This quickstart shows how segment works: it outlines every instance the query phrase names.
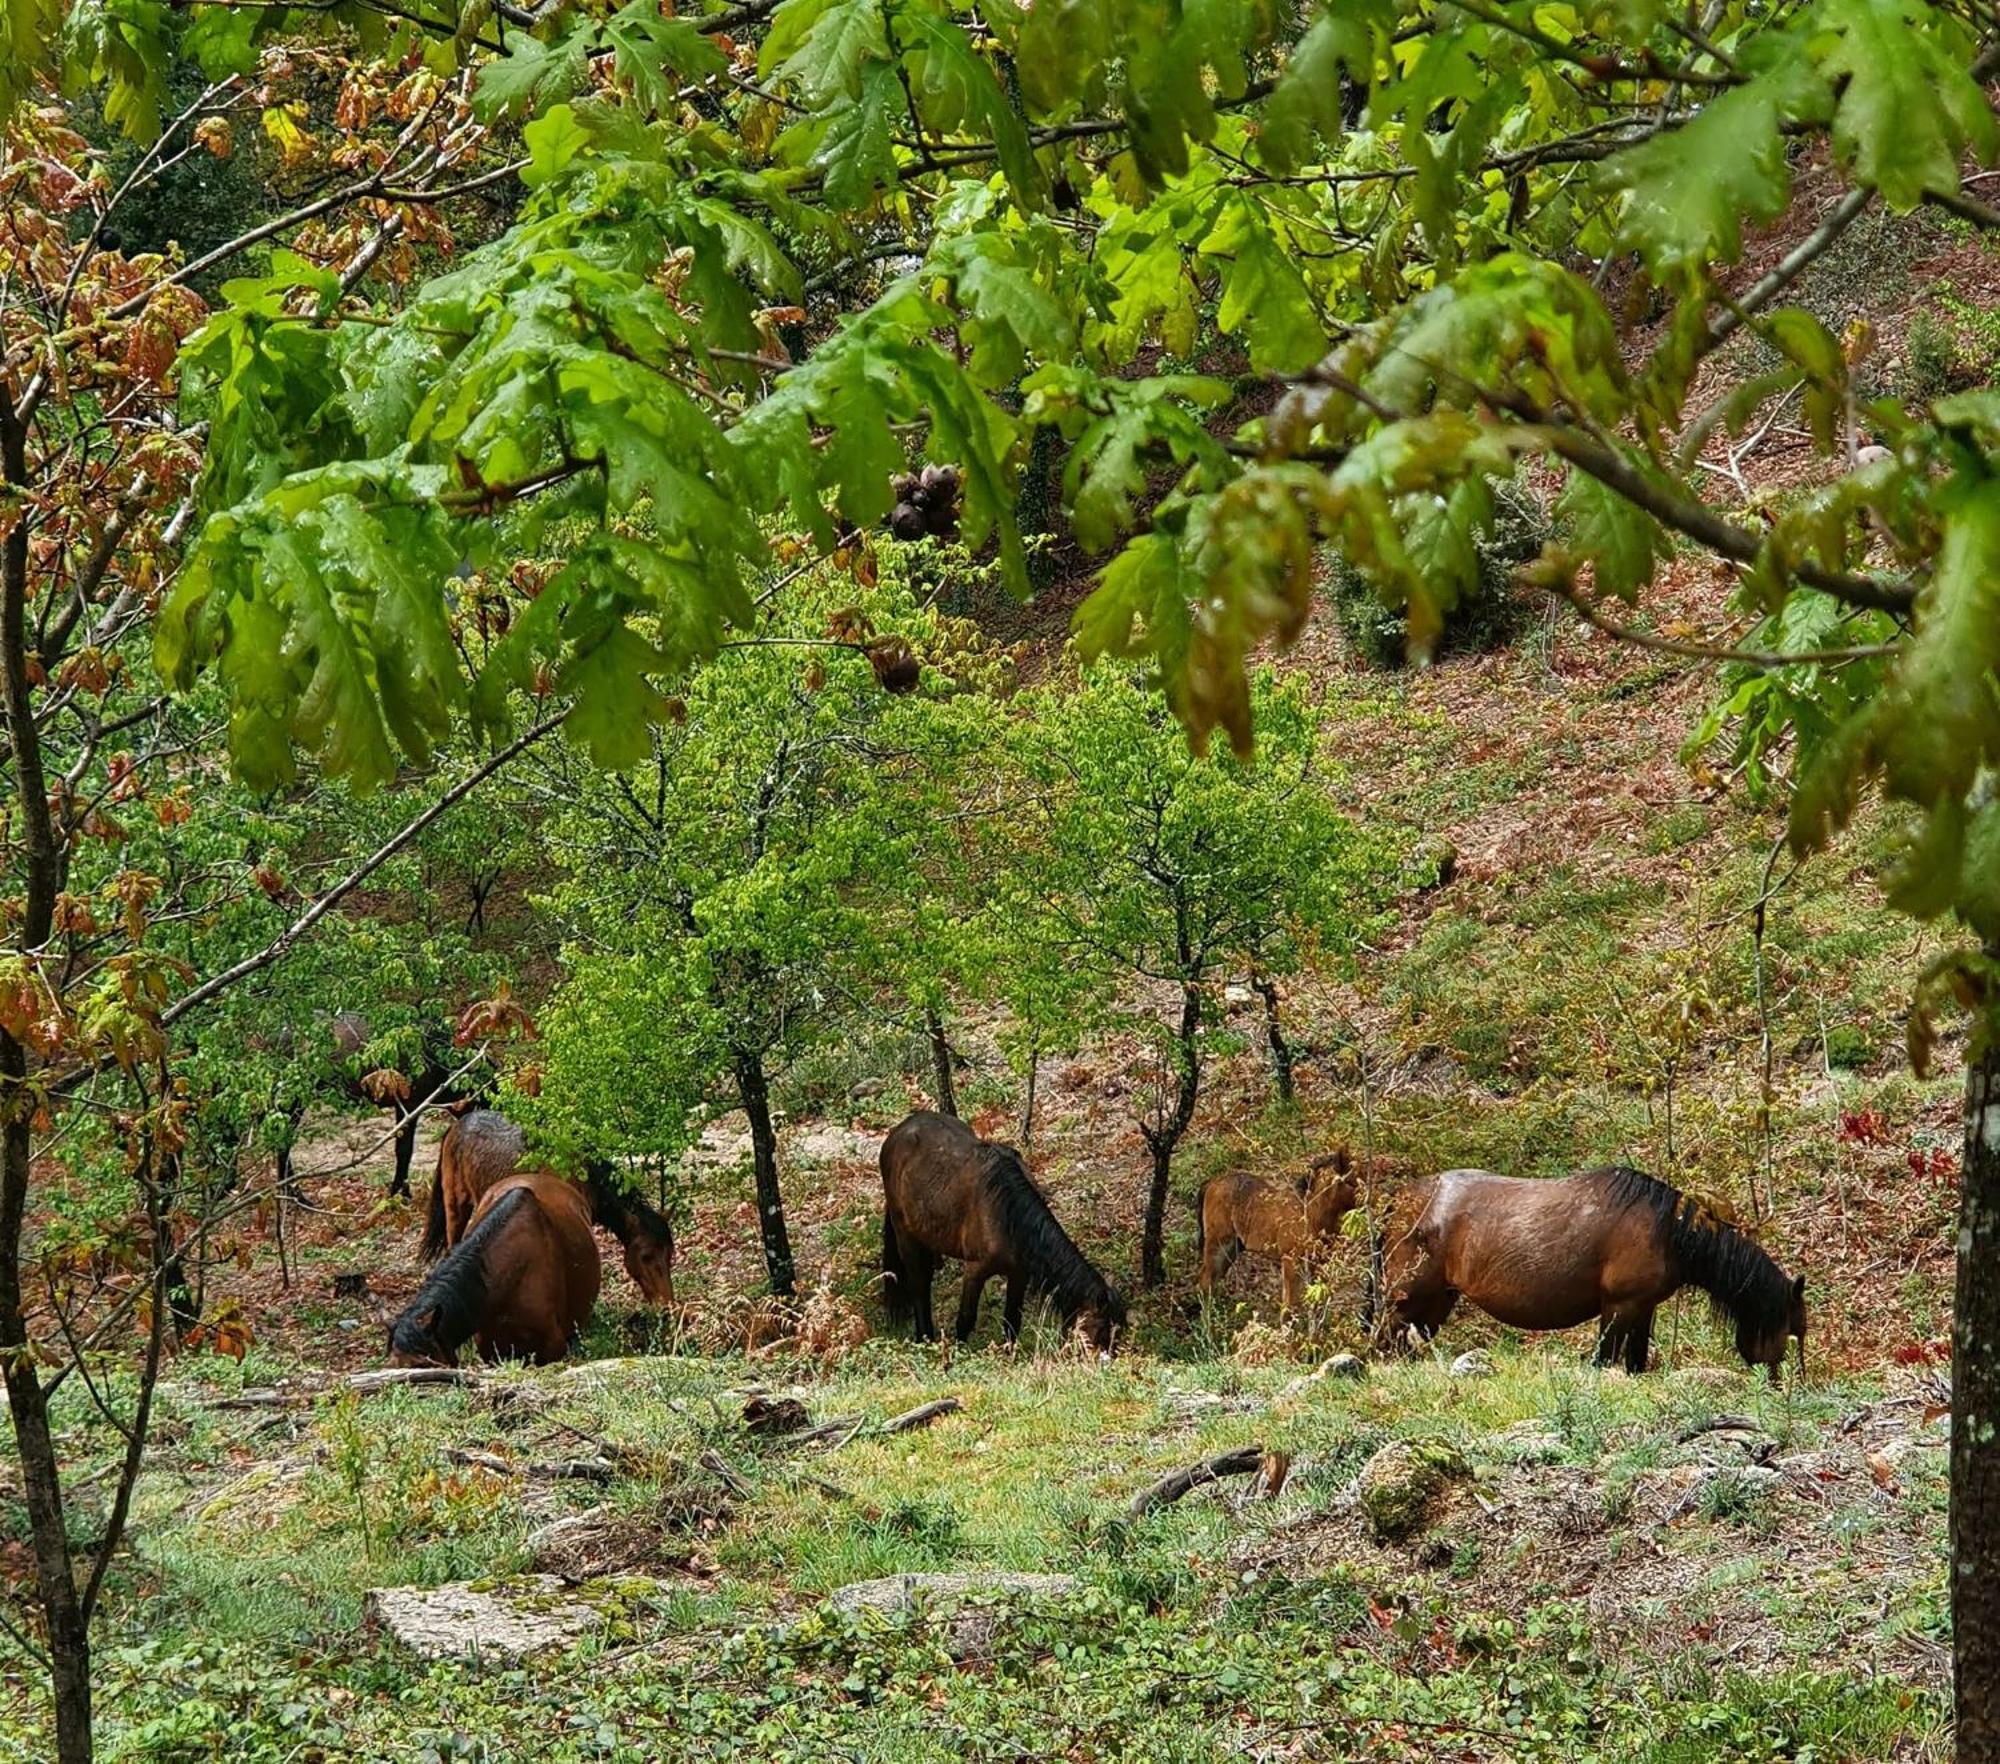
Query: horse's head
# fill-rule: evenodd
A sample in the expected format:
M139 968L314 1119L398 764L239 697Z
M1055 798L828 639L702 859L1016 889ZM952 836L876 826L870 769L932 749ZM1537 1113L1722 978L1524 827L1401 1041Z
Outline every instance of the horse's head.
M1738 1324L1736 1343L1740 1355L1748 1365L1766 1367L1773 1383L1779 1381L1786 1352L1792 1342L1796 1340L1799 1374L1802 1380L1805 1372L1804 1347L1808 1324L1804 1276L1799 1276L1791 1282L1786 1310L1782 1318L1764 1323L1761 1327L1747 1319Z
M624 1261L628 1273L646 1301L653 1306L670 1309L675 1303L672 1272L673 1252L672 1242L648 1231L635 1231L629 1234L624 1245Z
M1100 1297L1082 1307L1076 1314L1074 1326L1098 1353L1101 1359L1109 1360L1119 1339L1125 1332L1128 1324L1128 1312L1124 1301L1117 1291L1106 1283Z
M442 1316L442 1307L432 1306L423 1312L407 1311L390 1326L386 1346L389 1365L393 1367L455 1366L457 1362L456 1350L441 1341L438 1334Z
M1306 1191L1308 1228L1313 1234L1323 1236L1335 1230L1340 1220L1358 1204L1360 1198L1358 1181L1353 1171L1351 1154L1345 1146L1339 1146L1331 1153L1314 1160L1309 1167Z

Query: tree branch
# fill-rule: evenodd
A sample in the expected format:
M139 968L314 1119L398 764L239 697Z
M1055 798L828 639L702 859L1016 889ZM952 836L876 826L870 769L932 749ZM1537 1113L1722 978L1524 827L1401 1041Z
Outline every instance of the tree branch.
M278 961L342 900L387 861L477 787L534 743L559 726L567 712L558 712L533 725L395 833L259 951L215 975L173 1003L161 1014L160 1025L163 1029L232 986Z

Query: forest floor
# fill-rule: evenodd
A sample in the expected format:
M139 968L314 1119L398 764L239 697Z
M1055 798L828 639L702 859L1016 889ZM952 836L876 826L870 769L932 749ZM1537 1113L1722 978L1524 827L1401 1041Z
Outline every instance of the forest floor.
M1363 668L1328 610L1288 658L1322 694L1326 778L1352 811L1456 857L1451 878L1396 902L1393 927L1348 968L1287 983L1284 1021L1298 1056L1298 1105L1273 1103L1255 1000L1240 996L1213 1035L1202 1107L1177 1160L1166 1289L1137 1296L1133 1342L1108 1369L1043 1351L945 1356L885 1340L874 1290L880 1132L926 1095L924 1049L897 1032L854 1036L783 1076L785 1182L807 1313L788 1325L751 1297L762 1276L738 1123L718 1121L678 1198L680 1320L647 1317L613 1267L586 1366L495 1375L475 1387L344 1393L339 1375L380 1363L384 1323L416 1286L414 1209L385 1199L381 1122L323 1122L302 1160L303 1204L259 1215L208 1294L251 1327L245 1362L188 1357L170 1367L131 1542L107 1614L102 1708L113 1757L155 1760L921 1758L1943 1759L1947 1699L1940 1342L1948 1331L1958 1128L1949 1043L1931 1080L1910 1075L1900 1045L1909 984L1935 943L1878 903L1879 827L1794 870L1724 756L1690 768L1680 750L1717 690L1710 670L1615 645L1533 608L1506 647L1409 674ZM1290 1170L1336 1137L1362 1148L1378 1205L1411 1173L1461 1163L1543 1175L1615 1158L1655 1170L1734 1213L1810 1285L1809 1383L1774 1394L1742 1371L1698 1303L1677 1303L1654 1335L1662 1370L1638 1380L1581 1367L1582 1338L1528 1343L1461 1313L1433 1361L1374 1365L1365 1380L1290 1387L1326 1354L1359 1346L1360 1240L1323 1271L1304 1320L1274 1328L1270 1271L1243 1266L1211 1312L1193 1304L1191 1195L1220 1169ZM1883 378L1990 376L1999 340L1962 295L1992 274L1947 228L1864 221L1801 295L1834 326L1874 321ZM1109 1274L1131 1284L1145 1163L1138 1127L1157 1063L1135 1042L1097 1045L1044 1066L1031 1160L1061 1215ZM368 1589L518 1576L555 1571L595 1610L569 1649L529 1664L423 1665L363 1619ZM970 1659L939 1613L859 1620L830 1613L823 1595L880 1574L949 1570L1067 1572L1079 1583L1046 1606L988 1623ZM1358 1517L1354 1478L1378 1447L1401 1438L1449 1444L1468 1466L1413 1538L1377 1543ZM1241 1477L1131 1522L1131 1494L1177 1464L1253 1442L1292 1459L1275 1499ZM978 1022L959 1024L961 1104L985 1133L1018 1135L1022 1081ZM745 1429L744 1392L758 1384L862 1428L802 1446ZM0 1757L40 1758L38 1674L0 1657ZM1704 564L1675 559L1655 622L1713 630L1729 589ZM84 1532L115 1442L77 1395L62 1416ZM1803 452L1781 420L1730 468L1753 501L1796 491ZM965 1410L904 1437L872 1431L882 1417L946 1394ZM608 1481L536 1473L579 1457L608 1465ZM1454 1379L1448 1356L1488 1347L1490 1373ZM565 1545L537 1536L559 1517L596 1513ZM1056 593L1030 639L1050 642L1069 597Z

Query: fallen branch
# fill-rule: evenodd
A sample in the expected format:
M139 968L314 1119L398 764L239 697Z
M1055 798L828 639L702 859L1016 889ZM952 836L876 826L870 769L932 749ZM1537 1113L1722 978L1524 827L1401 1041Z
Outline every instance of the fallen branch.
M1254 1473L1262 1468L1265 1454L1262 1444L1254 1444L1212 1456L1167 1475L1134 1496L1127 1508L1127 1519L1136 1521L1159 1507L1175 1503L1197 1488L1226 1476Z
M449 1448L445 1455L451 1462L484 1469L494 1474L510 1477L521 1476L537 1480L583 1480L607 1484L616 1475L616 1464L604 1457L531 1463L522 1466L494 1453L464 1448Z
M732 1496L740 1500L750 1500L754 1493L752 1487L740 1476L716 1450L710 1448L703 1451L698 1461L701 1467L717 1477Z
M1686 1443L1707 1433L1723 1431L1761 1432L1758 1423L1750 1417L1731 1413L1721 1413L1685 1427L1678 1435L1679 1443Z
M787 1437L784 1442L787 1447L799 1447L830 1440L829 1451L838 1450L853 1439L866 1424L866 1416L849 1416L834 1418Z
M211 1410L280 1409L305 1406L345 1390L363 1394L385 1389L417 1385L472 1386L481 1382L481 1373L456 1367L426 1366L422 1367L380 1368L353 1374L336 1383L313 1389L286 1391L273 1388L246 1391L208 1401L204 1406Z
M477 1385L483 1377L477 1372L456 1367L422 1366L382 1368L349 1375L344 1382L345 1388L362 1393L410 1385Z
M883 1435L894 1435L924 1427L945 1416L961 1412L964 1406L958 1397L946 1397L925 1403L884 1421L878 1431Z

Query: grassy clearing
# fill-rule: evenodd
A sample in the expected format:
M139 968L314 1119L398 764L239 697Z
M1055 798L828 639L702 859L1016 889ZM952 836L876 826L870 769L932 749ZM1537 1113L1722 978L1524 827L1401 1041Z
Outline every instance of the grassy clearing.
M939 1394L960 1396L965 1412L908 1435L794 1450L743 1428L744 1361L643 1358L496 1375L477 1390L405 1390L262 1411L213 1407L226 1390L173 1388L108 1632L109 1756L137 1761L722 1757L1208 1759L1220 1754L1443 1759L1942 1758L1942 1430L1920 1426L1920 1396L1842 1382L1782 1393L1706 1364L1636 1380L1579 1366L1568 1343L1499 1355L1491 1375L1455 1379L1436 1361L1379 1365L1365 1381L1297 1383L1298 1367L935 1354L877 1341L831 1372L784 1367L813 1416L879 1419ZM599 1615L580 1645L524 1665L425 1666L361 1625L368 1587L514 1577L536 1565L535 1529L598 1508L645 1541L642 1554L582 1586ZM851 1581L904 1572L1006 1568L1071 1573L1079 1590L1000 1621L980 1658L955 1662L940 1618L841 1617L818 1600ZM1474 1468L1413 1538L1373 1542L1350 1492L1361 1465L1394 1438L1447 1443ZM1126 1501L1164 1470L1254 1440L1291 1458L1280 1497L1258 1501L1243 1478L1131 1523ZM494 1473L462 1455L491 1452L521 1467L609 1447L621 1469L609 1486ZM2 1756L33 1758L33 1677L13 1662ZM719 1452L753 1492L731 1503L700 1460ZM108 1450L80 1413L69 1417L73 1450Z

